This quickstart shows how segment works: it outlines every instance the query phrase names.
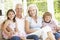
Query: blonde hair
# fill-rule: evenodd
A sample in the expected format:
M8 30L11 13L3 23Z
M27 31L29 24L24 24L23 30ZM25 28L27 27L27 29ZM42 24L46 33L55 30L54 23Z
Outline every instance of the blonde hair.
M19 4L19 3L15 5L15 9L20 6L22 6L22 4Z
M38 9L36 5L37 4L30 4L28 7L27 13L28 12L29 13L29 8L31 7L35 7L35 8L37 12L36 15L38 13ZM29 15L29 16L30 16L31 15Z

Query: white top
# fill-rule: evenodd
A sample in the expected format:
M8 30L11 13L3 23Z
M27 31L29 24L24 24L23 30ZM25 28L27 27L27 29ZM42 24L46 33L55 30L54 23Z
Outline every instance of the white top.
M10 22L8 25L8 29L9 27L13 32L15 30L16 26L14 22ZM2 32L3 37L6 39L8 39L8 35L7 37L6 33ZM13 36L13 35L12 34L12 36Z
M25 35L26 34L25 31L25 18L22 18L20 19L16 17L17 27L19 31L19 33L23 35L24 34Z
M15 31L16 25L16 23L10 22L11 23L7 26L13 31Z
M37 23L32 19L34 18L28 17L25 19L29 22L30 26L31 29L38 30L41 28L42 24L42 18L41 17L37 17Z

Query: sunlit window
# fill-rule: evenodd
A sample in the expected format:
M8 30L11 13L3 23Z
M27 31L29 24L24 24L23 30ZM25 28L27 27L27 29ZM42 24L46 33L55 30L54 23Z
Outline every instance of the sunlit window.
M36 4L38 6L38 10L39 10L38 16L42 16L43 13L47 11L47 0L27 0L27 6L30 4Z
M49 1L45 0L6 0L2 1L4 0L0 0L0 9L1 9L5 12L2 14L6 15L7 10L12 8L12 9L16 6L14 6L16 2L17 4L18 2L23 4L24 12L25 17L27 15L25 14L27 9L27 6L30 4L36 4L38 8L39 12L38 11L38 16L42 16L44 12L48 11L48 6L52 7L51 6L51 5L55 8L49 9L51 10L50 11L53 9L54 14L53 12L53 14L58 21L60 21L60 15L59 17L60 13L60 0L53 0L53 6L51 3L49 6L48 3L50 3L50 0ZM3 4L2 5L2 3L3 3ZM4 5L4 6L3 7L3 5ZM15 2L15 3L14 3L14 2Z
M56 19L59 21L60 21L60 0L54 0L54 10L55 14L54 14Z

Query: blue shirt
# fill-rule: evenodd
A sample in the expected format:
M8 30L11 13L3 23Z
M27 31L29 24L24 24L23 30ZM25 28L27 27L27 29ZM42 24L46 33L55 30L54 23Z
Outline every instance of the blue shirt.
M41 17L37 17L37 24L34 19L30 17L27 17L26 19L29 23L29 25L30 29L39 30L42 26L42 18Z

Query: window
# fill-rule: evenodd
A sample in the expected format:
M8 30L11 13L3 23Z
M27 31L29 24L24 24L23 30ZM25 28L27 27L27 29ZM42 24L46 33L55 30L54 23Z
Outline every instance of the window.
M4 16L5 15L8 9L13 8L15 7L13 2L16 1L15 3L19 2L23 4L24 5L26 5L24 7L27 7L23 9L25 10L24 11L25 13L28 5L31 4L36 4L38 8L39 12L38 11L38 16L42 16L44 12L48 11L48 6L50 5L47 5L47 0L26 0L26 3L26 4L24 2L25 0L4 0L4 2L1 0L0 1L0 5L3 3L4 5L5 6L0 6L0 8L1 10L1 7L3 7L3 10L1 11L5 11L4 14L5 12ZM60 15L59 17L60 13L60 0L53 0L54 2L53 6L55 7L51 9L54 9L54 14L53 14L58 21L60 21ZM49 1L50 1L51 0L49 0ZM4 12L2 12L2 13L3 13Z
M38 16L42 16L43 13L47 11L47 0L27 0L27 6L30 4L36 4L38 8L39 11Z
M55 14L54 14L56 19L59 21L60 21L60 0L54 0L54 10Z

